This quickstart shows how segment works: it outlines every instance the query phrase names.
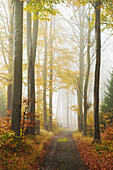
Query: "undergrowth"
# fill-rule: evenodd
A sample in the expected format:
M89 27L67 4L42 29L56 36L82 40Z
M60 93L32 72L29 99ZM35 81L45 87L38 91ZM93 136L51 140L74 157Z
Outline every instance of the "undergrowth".
M0 168L1 170L6 169L10 170L14 169L15 170L32 169L32 167L37 166L35 167L39 168L41 163L42 163L44 155L45 155L47 148L54 134L57 133L58 133L58 128L55 132L55 133L45 131L46 130L41 130L41 131L40 135L34 136L24 136L24 138L22 140L20 137L16 136L14 132L7 131L3 133L3 131L0 135Z

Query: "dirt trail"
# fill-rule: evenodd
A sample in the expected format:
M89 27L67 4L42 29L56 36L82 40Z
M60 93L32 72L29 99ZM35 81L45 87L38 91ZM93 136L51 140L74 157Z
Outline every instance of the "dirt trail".
M72 132L70 131L62 131L62 132L53 138L51 146L50 145L49 150L46 155L43 164L41 166L40 170L86 170L89 169L85 167L85 166L82 162L80 158L80 156L77 150L77 148L75 142L72 137Z

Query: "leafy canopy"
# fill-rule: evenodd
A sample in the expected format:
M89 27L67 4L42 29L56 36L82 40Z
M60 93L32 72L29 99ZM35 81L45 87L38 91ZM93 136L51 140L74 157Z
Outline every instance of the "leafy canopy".
M100 5L101 11L101 15L100 13L101 17L101 23L103 26L103 30L106 29L113 29L113 0L101 0L101 7ZM96 3L97 2L99 1L97 0L75 0L77 1L73 0L68 0L68 4L73 4L74 6L78 6L78 7L82 6L86 6L85 5L90 3L95 9Z
M56 15L57 12L58 14L58 10L54 8L54 4L59 4L60 2L64 2L64 0L28 0L27 3L26 7L24 8L27 10L31 13L32 11L34 20L38 19L37 18L41 20L45 20L44 19L46 20L49 19L49 14ZM25 0L20 0L23 1L27 1Z

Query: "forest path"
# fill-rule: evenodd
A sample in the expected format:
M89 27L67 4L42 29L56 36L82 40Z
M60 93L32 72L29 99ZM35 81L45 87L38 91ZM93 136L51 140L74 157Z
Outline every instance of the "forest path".
M72 137L72 131L64 130L66 131L63 131L59 134L54 137L47 153L45 156L44 160L40 168L40 170L88 170L82 162L79 154L77 150L77 147L73 138Z

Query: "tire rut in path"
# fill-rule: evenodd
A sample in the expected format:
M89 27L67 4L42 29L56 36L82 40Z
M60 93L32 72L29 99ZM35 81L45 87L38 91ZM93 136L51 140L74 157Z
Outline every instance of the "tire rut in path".
M75 142L72 137L72 132L70 131L62 131L61 133L54 137L51 144L49 148L49 150L45 156L44 160L40 168L40 170L86 170L88 169L83 163L81 160L80 156L77 150L77 146L76 146Z

